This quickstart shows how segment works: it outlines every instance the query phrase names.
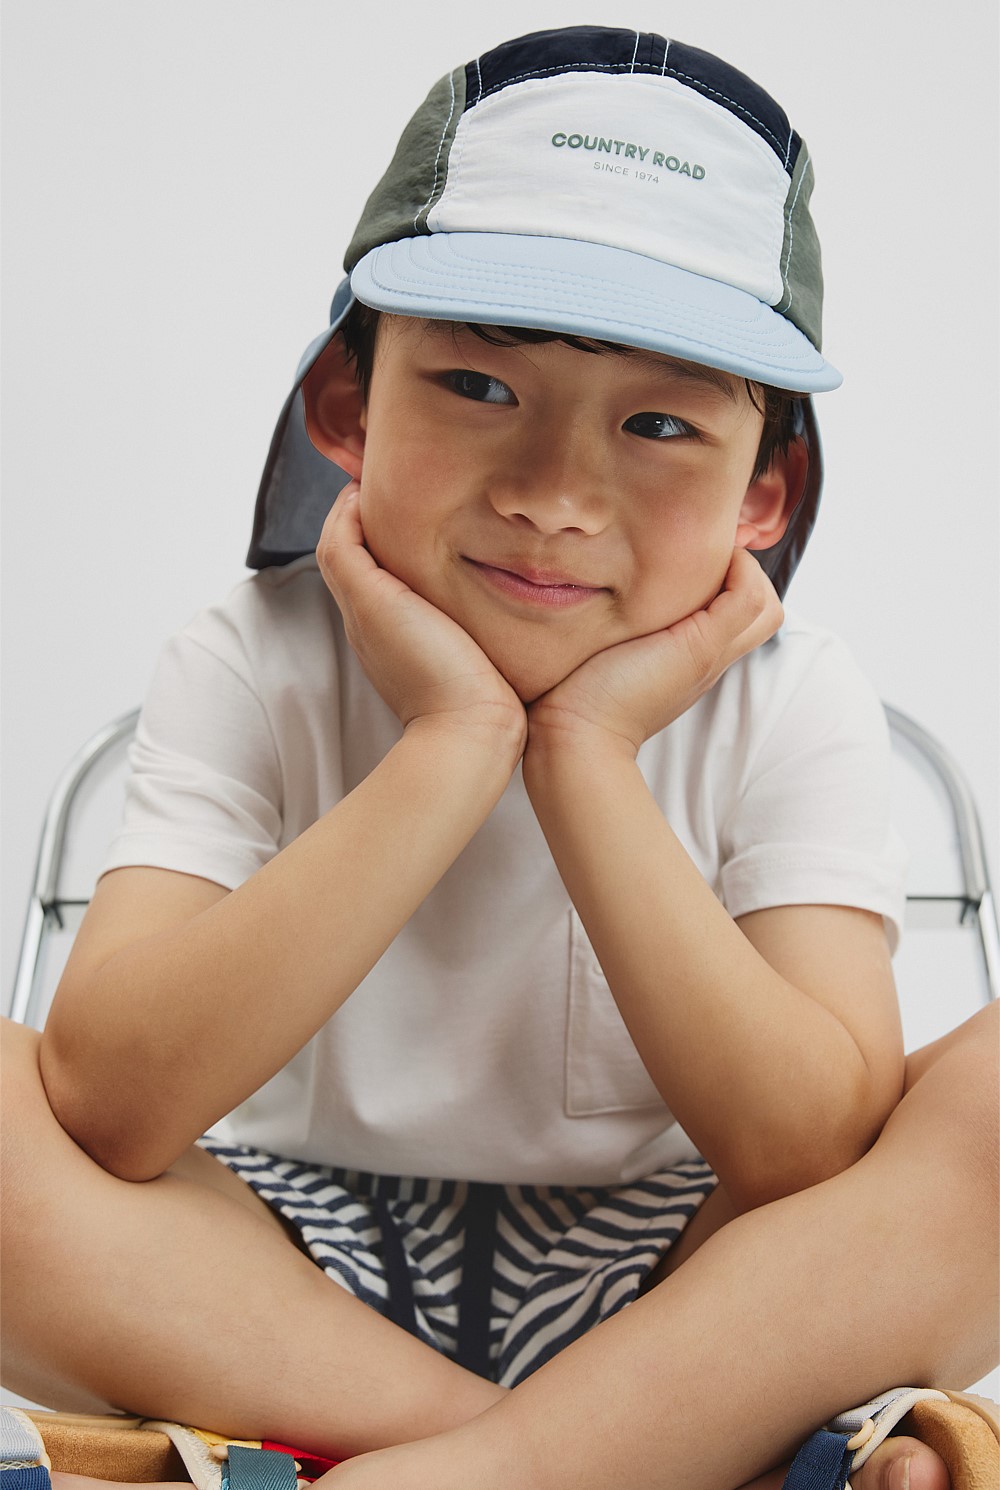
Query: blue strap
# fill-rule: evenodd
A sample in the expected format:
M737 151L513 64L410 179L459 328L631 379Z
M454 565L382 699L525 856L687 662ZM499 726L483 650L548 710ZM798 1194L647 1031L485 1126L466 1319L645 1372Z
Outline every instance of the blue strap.
M6 1466L0 1469L0 1490L51 1490L51 1483L48 1469L43 1465L16 1465Z
M461 1279L458 1298L458 1329L456 1360L459 1365L488 1380L492 1379L490 1357L491 1300L499 1202L503 1191L501 1185L470 1181L465 1209L465 1234Z
M800 1448L791 1465L781 1490L844 1490L854 1455L847 1447L850 1435L836 1433L824 1428L814 1433Z
M458 1329L455 1361L467 1370L491 1380L490 1347L491 1299L498 1209L503 1187L493 1183L470 1182L463 1212L464 1238L461 1278L458 1294ZM392 1214L388 1200L380 1196L373 1202L381 1233L388 1288L389 1319L419 1339L412 1279L401 1232Z
M394 1323L416 1337L420 1337L416 1316L413 1288L407 1258L400 1231L391 1212L388 1200L381 1195L374 1199L374 1207L381 1233L388 1291L389 1317Z
M268 1450L230 1444L228 1448L228 1457L222 1467L222 1490L297 1490L297 1477L294 1458L288 1454L274 1450Z

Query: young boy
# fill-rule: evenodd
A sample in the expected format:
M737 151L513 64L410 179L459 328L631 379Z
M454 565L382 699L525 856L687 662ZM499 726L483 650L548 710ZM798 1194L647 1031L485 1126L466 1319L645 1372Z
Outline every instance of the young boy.
M6 1371L15 1390L58 1407L116 1408L357 1457L331 1474L343 1486L736 1486L774 1470L820 1422L901 1382L966 1384L992 1367L991 1011L904 1063L889 957L901 909L900 857L886 815L887 738L879 704L835 638L783 615L779 601L816 516L820 457L810 397L840 382L818 348L821 287L808 151L771 98L720 60L655 35L585 27L518 38L443 79L411 123L357 230L327 334L309 350L280 422L262 484L250 562L262 572L169 644L137 735L128 809L42 1037L9 1031L9 1175L47 1177L10 1219ZM870 1456L856 1484L946 1486L942 1460L903 1438ZM890 1403L866 1441L844 1432L830 1484L899 1418Z

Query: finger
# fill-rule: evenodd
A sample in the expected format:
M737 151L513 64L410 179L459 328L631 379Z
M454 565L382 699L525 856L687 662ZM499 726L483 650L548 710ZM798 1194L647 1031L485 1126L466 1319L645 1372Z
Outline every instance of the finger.
M707 614L720 641L739 645L738 655L772 636L783 620L783 608L772 583L756 559L746 550L736 548L721 592L707 609Z
M321 537L321 541L328 540L342 542L364 542L363 531L361 524L359 500L360 492L360 484L353 479L338 494L324 521Z
M341 491L326 518L316 550L318 562L325 578L335 584L357 578L377 567L375 560L366 548L359 503L360 485L353 480Z
M340 493L325 521L316 552L320 571L344 618L352 644L356 641L358 627L367 625L373 615L384 617L388 605L402 598L413 602L413 593L403 581L380 566L366 545L359 504L360 488L358 481L352 481Z

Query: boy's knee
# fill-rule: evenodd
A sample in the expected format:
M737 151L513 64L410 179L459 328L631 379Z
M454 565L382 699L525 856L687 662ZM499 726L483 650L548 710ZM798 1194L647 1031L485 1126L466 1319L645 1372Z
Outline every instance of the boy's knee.
M0 1087L0 1140L2 1144L5 1188L16 1182L18 1167L26 1148L30 1147L32 1131L44 1117L43 1108L52 1119L41 1078L38 1055L41 1037L38 1032L3 1018L0 1045L0 1068L3 1072Z
M994 1209L999 1201L1000 1173L1000 1003L993 1001L944 1037L907 1057L906 1094L922 1089L935 1096L940 1121L949 1128L952 1138L956 1165L969 1167L974 1173L985 1200L991 1197Z
M968 1095L973 1108L978 1144L983 1156L995 1205L1000 1201L1000 1003L994 1001L964 1025L963 1051L968 1073Z
M4 1193L2 1243L6 1271L14 1265L18 1242L24 1234L24 1216L30 1213L38 1189L38 1137L46 1122L55 1122L45 1096L38 1064L40 1037L35 1031L3 1019L0 1043L0 1066L2 1070L0 1113L0 1162L2 1166Z
M0 1109L0 1161L2 1165L5 1197L4 1214L4 1242L9 1245L12 1230L21 1230L19 1219L27 1209L37 1214L41 1199L57 1185L55 1171L61 1145L72 1142L60 1127L48 1101L39 1065L40 1036L38 1032L4 1019L0 1047L2 1073Z
M38 1032L3 1019L0 1046L2 1061L2 1101L0 1105L0 1158L4 1181L3 1238L6 1259L14 1255L6 1250L17 1242L35 1246L59 1207L71 1206L76 1192L73 1180L80 1175L79 1162L92 1163L61 1126L49 1102L40 1068L41 1037Z

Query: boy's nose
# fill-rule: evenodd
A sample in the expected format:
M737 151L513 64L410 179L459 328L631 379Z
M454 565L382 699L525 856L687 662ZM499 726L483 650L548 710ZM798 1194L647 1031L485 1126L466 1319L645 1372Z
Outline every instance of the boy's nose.
M502 473L497 473L491 485L491 500L495 510L505 517L521 520L546 533L571 530L595 535L608 525L613 495L613 474L592 443L569 434L556 438L543 430L528 448L521 447Z

